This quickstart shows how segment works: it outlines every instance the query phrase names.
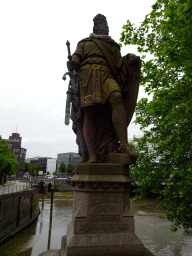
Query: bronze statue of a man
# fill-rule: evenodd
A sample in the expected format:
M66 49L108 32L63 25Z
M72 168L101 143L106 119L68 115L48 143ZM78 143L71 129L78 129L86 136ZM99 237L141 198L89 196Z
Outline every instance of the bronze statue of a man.
M86 160L84 156L84 161L89 163L104 162L106 154L112 151L128 154L131 159L136 159L138 155L130 146L128 143L127 128L131 120L134 111L138 93L140 70L140 58L130 53L122 58L119 45L109 36L109 29L105 15L98 14L93 18L94 24L93 31L88 38L81 40L78 44L76 50L72 56L72 60L67 62L67 66L69 71L77 70L83 79L79 83L79 96L82 119L82 132L85 144L87 155ZM74 122L73 128L76 133L76 126Z

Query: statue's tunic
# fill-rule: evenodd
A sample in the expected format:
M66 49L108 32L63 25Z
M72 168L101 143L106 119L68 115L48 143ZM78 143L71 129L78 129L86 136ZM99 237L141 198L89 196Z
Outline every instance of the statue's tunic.
M111 39L101 39L90 37L85 39L84 39L78 43L76 51L73 55L73 59L80 64L80 68L79 72L83 80L79 82L80 88L80 106L82 107L95 105L97 103L104 104L108 98L111 93L116 90L121 92L121 89L117 81L116 77L120 68L121 61L120 46Z

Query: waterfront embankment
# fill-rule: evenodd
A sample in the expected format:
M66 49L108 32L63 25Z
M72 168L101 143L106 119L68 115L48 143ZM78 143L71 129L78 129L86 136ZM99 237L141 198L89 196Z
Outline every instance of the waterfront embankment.
M40 211L39 206L39 201L37 193L37 189L27 188L25 186L21 186L17 188L18 192L14 192L16 187L14 185L9 187L9 193L5 189L0 195L0 246L4 244L7 241L11 240L13 236L25 228L29 225L35 220L37 219Z

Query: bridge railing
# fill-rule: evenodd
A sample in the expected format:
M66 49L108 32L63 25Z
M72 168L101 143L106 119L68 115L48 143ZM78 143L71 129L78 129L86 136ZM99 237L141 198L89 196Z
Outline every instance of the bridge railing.
M21 191L28 190L33 188L32 184L27 184L27 183L25 184L5 184L0 186L0 194L6 194L13 193Z

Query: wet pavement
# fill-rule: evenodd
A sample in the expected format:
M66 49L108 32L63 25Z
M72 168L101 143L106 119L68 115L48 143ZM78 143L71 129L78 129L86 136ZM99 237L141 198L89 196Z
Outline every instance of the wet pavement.
M144 199L135 203L131 203L131 209L135 216L136 233L144 243L145 247L155 255L160 256L192 256L192 234L185 234L183 230L181 229L176 232L173 232L169 230L171 223L165 218L166 210L158 209L156 207L159 201L155 199ZM26 230L4 246L0 248L0 255L5 256L38 256L38 254L47 250L49 234L50 200L50 197L44 200L44 208L39 217L37 222L33 224L30 228ZM54 193L52 228L50 236L50 249L61 249L61 237L66 234L66 229L67 225L71 220L72 215L73 193ZM42 208L42 202L40 199L40 208Z
M131 208L135 218L136 233L140 238L143 242L146 248L155 255L160 256L192 256L192 234L186 234L181 228L176 232L172 232L170 229L172 223L165 218L166 210L156 208L159 202L158 200L154 199L141 199L143 200L131 204Z

